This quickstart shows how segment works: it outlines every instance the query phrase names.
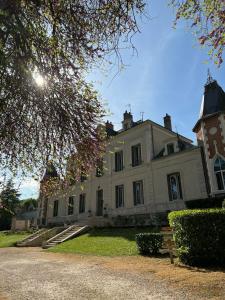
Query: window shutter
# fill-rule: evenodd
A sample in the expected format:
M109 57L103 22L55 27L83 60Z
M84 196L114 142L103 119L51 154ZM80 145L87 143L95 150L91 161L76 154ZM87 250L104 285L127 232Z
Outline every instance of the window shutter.
M180 195L180 199L183 199L182 192L181 182L180 178L180 174L178 173L177 175L179 187Z
M116 186L115 192L116 204L116 208L118 208L118 186Z
M172 201L172 195L171 188L170 179L170 175L167 176L168 188L169 200Z
M118 154L116 151L115 156L115 171L119 170L118 169Z
M138 154L139 154L138 157L138 164L141 164L142 159L141 156L141 144L138 145L138 151L139 149Z
M134 205L138 204L137 203L136 194L136 184L137 183L133 182L133 193Z
M134 156L135 158L135 152L134 154L135 150L134 152L135 148L132 146L131 150L132 154L132 166L136 165L135 164L134 158L135 160Z

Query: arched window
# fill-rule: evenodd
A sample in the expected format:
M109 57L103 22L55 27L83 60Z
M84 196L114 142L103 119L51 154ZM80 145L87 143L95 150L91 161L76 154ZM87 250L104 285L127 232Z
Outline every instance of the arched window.
M218 188L218 190L224 190L225 188L225 162L222 158L218 158L215 160L214 167L214 172L216 177Z

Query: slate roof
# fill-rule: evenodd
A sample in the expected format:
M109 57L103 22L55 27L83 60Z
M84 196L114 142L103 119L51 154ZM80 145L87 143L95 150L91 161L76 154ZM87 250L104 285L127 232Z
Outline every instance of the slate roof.
M225 93L222 88L218 85L217 81L214 80L206 85L205 86L205 91L203 96L201 108L199 117L202 118L204 117L218 112L225 111Z
M212 115L214 115L221 112L225 112L225 93L216 80L210 80L205 86L204 94L202 100L200 112L199 117L199 119L195 126L194 126L193 130L194 132L196 128L201 120L206 118Z

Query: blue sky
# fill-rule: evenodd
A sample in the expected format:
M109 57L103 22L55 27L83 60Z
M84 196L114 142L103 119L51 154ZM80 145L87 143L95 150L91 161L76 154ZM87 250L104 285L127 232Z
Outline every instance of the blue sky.
M125 64L129 65L118 74L115 69L107 74L109 76L102 75L97 72L90 77L97 82L95 85L103 97L107 101L112 114L108 119L112 121L116 126L120 126L123 110L128 109L127 104L131 104L131 109L135 119L140 119L140 112L144 112L144 119L149 118L156 122L161 123L164 115L168 113L172 116L173 128L177 128L178 132L183 134L195 140L195 136L192 132L192 128L197 120L202 96L207 77L207 69L210 68L212 75L225 90L225 65L219 68L213 64L208 57L206 48L201 48L192 33L188 31L188 27L186 23L179 23L176 30L172 28L174 17L174 13L172 8L168 7L166 0L150 0L148 9L151 19L139 22L141 33L136 35L133 41L138 51L138 55L132 57L132 50L122 52Z
M148 2L148 13L151 19L139 21L139 25L141 32L134 37L133 42L139 54L134 56L132 50L125 50L121 52L126 66L123 70L118 73L117 67L105 72L94 70L89 77L94 83L95 87L99 92L103 99L107 101L111 114L107 119L113 122L117 129L121 127L122 115L125 110L130 108L126 105L130 104L134 119L137 120L141 118L141 112L144 112L144 119L150 119L158 123L162 124L163 116L167 113L172 116L173 129L195 141L195 136L192 132L193 127L198 118L202 96L207 77L207 69L210 68L212 75L225 91L225 63L219 68L209 59L206 48L201 48L195 38L193 34L189 31L186 23L179 23L176 30L172 28L174 17L173 10L167 6L167 0L152 0ZM25 180L21 186L22 198L33 196L37 196L38 188L37 183L31 180Z

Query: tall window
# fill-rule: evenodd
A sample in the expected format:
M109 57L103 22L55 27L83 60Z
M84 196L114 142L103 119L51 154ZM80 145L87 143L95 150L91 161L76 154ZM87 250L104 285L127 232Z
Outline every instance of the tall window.
M53 212L53 217L59 216L58 215L58 207L59 201L57 200L54 201Z
M115 171L117 172L123 170L123 151L117 151L119 152L115 152Z
M103 159L99 159L97 163L96 172L96 177L100 177L103 176L104 173L103 168Z
M85 194L80 194L79 205L79 212L80 214L85 212Z
M80 181L83 182L86 180L87 180L87 176L84 171L82 171L80 177Z
M178 173L173 173L175 174L170 174L167 176L168 182L169 197L170 201L181 199L182 199L182 191L180 178L180 174Z
M133 193L134 205L144 204L142 203L144 203L143 188L143 181L141 180L142 181L137 181L133 182Z
M73 215L74 211L74 197L72 196L69 197L68 206L68 215Z
M174 153L174 144L173 143L169 143L168 145L167 143L167 154L169 155L173 153Z
M117 185L115 188L115 192L116 204L116 208L123 207L124 207L124 185Z
M225 161L222 159L221 158L217 158L215 161L214 166L214 171L216 178L217 182L218 190L224 190L225 188Z
M142 161L141 160L141 144L137 144L137 145L132 146L131 150L132 152L132 166L136 166L140 165Z

